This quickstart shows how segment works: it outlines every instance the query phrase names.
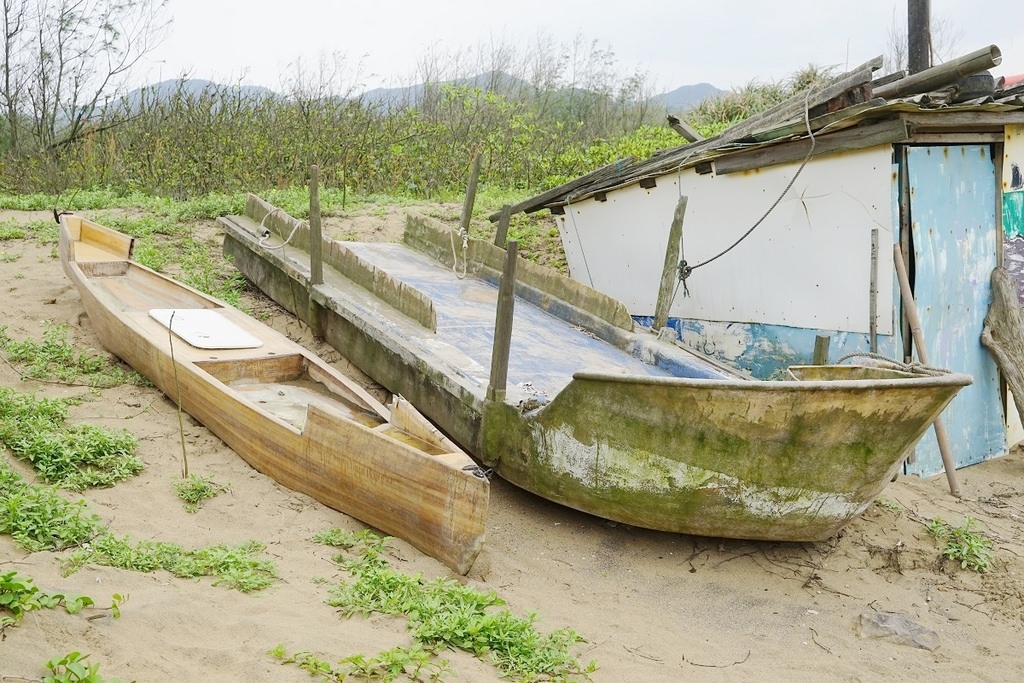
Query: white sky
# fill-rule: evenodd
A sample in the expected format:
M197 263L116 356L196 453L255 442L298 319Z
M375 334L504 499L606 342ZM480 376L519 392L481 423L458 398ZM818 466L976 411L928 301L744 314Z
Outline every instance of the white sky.
M169 38L137 68L131 86L187 75L222 82L239 82L281 89L299 59L307 70L317 71L321 58L335 53L344 56L349 82L369 87L415 84L417 61L433 54L448 55L475 50L489 53L489 44L512 44L525 53L540 35L559 45L569 46L577 36L613 51L620 76L639 70L650 74L657 93L704 81L723 89L785 78L806 65L852 67L886 51L894 20L905 27L906 0L863 0L835 2L812 0L637 0L633 2L585 0L316 0L169 0L168 11L174 21ZM953 47L951 58L994 44L1002 50L1003 63L993 71L997 76L1024 73L1024 3L1007 0L932 0L932 21L947 28L946 45Z

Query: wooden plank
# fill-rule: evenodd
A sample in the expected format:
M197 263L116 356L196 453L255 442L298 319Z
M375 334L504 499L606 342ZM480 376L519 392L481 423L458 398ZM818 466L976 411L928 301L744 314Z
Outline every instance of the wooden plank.
M859 116L865 112L885 105L886 101L880 97L866 102L854 105L841 110L810 119L810 126L813 133L828 128L829 135L841 129L840 123L851 119L850 126L855 125L860 122ZM791 136L807 134L807 122L801 117L784 126L753 134L751 137L758 142L772 141Z
M904 119L919 133L931 133L952 132L959 133L976 132L980 133L991 132L1001 132L1007 124L1024 123L1024 111L979 111L938 109L933 111L925 111L911 112L904 115Z
M520 202L511 206L509 213L513 214L523 211L528 213L542 209L549 201L569 194L576 189L622 173L633 160L632 156L615 161L594 171ZM489 215L490 222L496 222L500 217L500 211Z
M861 149L908 140L910 133L906 124L901 118L846 130L815 140L812 157L816 157L839 152ZM716 173L721 175L803 160L812 146L809 137L791 142L767 146L750 151L733 154L716 159L714 163Z

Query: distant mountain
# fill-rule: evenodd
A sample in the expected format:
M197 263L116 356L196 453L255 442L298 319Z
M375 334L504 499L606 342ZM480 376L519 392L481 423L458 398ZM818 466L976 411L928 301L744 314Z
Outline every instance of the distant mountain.
M123 100L128 110L134 111L143 99L160 101L171 99L179 92L187 96L197 96L206 91L236 94L256 98L276 98L282 96L271 89L260 86L240 85L226 85L203 79L175 79L163 81L130 91ZM653 105L662 107L671 112L680 112L691 108L705 98L726 93L707 82L693 85L686 85L669 92L653 96L650 101ZM500 71L493 71L465 78L451 80L441 83L459 86L466 85L504 94L519 93L529 93L533 87L528 82ZM426 85L421 83L409 86L371 89L361 95L362 100L368 104L387 104L413 106L423 98Z
M522 92L531 90L532 86L523 80L500 71L492 71L465 78L442 81L439 85L467 86L500 93ZM393 104L413 106L422 98L425 88L425 84L421 83L412 86L388 88L377 88L364 92L361 97L363 101L369 104Z
M124 99L113 104L125 107L129 111L135 111L142 100L155 101L164 101L172 99L179 91L182 95L194 97L198 96L205 91L221 93L239 94L244 97L263 98L273 98L278 97L277 93L268 88L260 86L240 85L226 85L203 79L173 79L163 81L132 90L125 94Z
M650 103L660 106L664 106L668 111L683 111L688 110L707 98L726 94L727 91L722 90L708 83L700 83L693 85L685 85L669 92L654 96Z

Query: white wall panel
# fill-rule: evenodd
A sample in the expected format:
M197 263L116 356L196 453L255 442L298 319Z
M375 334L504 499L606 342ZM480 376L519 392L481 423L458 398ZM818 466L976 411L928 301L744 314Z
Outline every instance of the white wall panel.
M712 263L697 269L688 281L690 297L684 297L681 287L670 312L673 317L718 321L748 322L856 332L869 332L870 248L872 227L879 230L878 334L892 334L893 321L892 208L891 147L887 145L812 159L774 211L736 248ZM608 193L604 203L591 198L567 206L565 215L557 217L572 276L623 301L633 315L653 315L672 215L680 193L689 197L683 232L684 257L693 266L727 248L755 223L778 197L796 173L799 162L741 173L697 175L692 169L658 178L656 188L644 189L634 185Z

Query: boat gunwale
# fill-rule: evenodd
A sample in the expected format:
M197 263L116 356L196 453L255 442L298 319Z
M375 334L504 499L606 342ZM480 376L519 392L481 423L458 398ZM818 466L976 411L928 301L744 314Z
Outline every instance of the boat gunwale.
M688 388L746 390L770 392L807 391L819 391L823 389L856 390L886 389L900 387L967 386L973 383L973 379L967 374L944 371L939 374L887 379L798 380L727 380L604 373L593 371L579 371L573 374L573 379L614 383Z

